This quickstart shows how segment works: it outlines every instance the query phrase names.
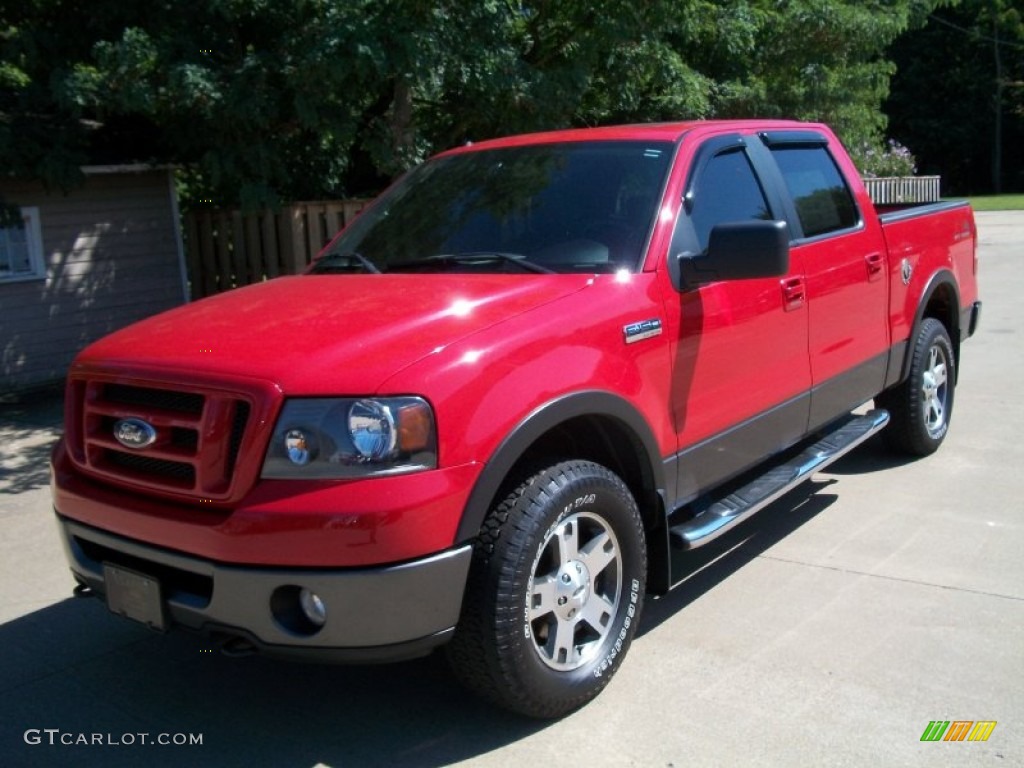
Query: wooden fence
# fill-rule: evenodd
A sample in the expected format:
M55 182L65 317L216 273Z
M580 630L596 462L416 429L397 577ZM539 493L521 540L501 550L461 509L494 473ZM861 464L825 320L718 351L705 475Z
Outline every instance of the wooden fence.
M876 205L907 203L921 203L936 202L940 200L940 176L917 176L915 177L895 177L865 178L864 182L870 197Z
M367 200L297 202L278 211L268 210L244 214L240 211L215 209L186 211L183 216L183 228L192 298L196 299L282 275L300 273L333 235L353 219L366 204Z
M244 214L240 211L215 209L187 211L182 217L192 299L196 299L282 275L301 273L332 236L355 217L369 201L356 199L341 201L322 201L295 203L276 211L268 210ZM935 202L939 200L940 176L868 178L864 182L873 201L878 204Z

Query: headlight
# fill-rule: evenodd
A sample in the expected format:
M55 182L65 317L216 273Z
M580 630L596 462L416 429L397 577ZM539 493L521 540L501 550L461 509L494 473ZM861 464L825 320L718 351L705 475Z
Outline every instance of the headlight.
M317 399L293 399L286 402L274 430L262 470L263 478L298 478L315 479L356 477L417 471L436 467L436 434L432 409L423 399L415 397L353 399L341 398Z
M349 408L348 419L348 430L356 450L366 460L375 460L388 456L394 451L397 441L395 419L390 409L378 401L372 400L359 400Z

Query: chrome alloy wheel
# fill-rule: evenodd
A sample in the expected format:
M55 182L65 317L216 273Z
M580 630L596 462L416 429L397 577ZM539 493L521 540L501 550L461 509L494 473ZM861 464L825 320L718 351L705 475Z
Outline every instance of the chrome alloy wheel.
M939 345L934 344L929 351L929 358L927 366L922 375L922 405L925 427L929 435L933 438L940 436L946 428L946 416L949 402L948 361L944 351Z
M550 668L561 671L575 670L591 660L600 650L614 623L622 594L622 557L617 539L607 522L593 513L581 512L570 515L551 529L541 544L532 570L527 593L527 616L534 647L541 661Z

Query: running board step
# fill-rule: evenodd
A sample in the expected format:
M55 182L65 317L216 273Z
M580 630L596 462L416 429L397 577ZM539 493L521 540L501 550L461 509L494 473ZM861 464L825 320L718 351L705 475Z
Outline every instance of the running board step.
M670 540L673 547L679 549L692 549L711 541L843 456L884 428L889 420L888 411L877 409L838 424L836 428L790 460L774 466L752 481L725 497L712 503L700 514L684 523L670 528Z

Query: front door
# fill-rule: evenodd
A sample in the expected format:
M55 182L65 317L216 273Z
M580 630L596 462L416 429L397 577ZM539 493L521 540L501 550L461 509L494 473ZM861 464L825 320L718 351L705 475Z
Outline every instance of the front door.
M779 277L714 282L697 288L686 288L670 297L669 315L678 321L673 377L672 409L680 451L678 465L678 503L685 503L702 489L731 477L801 438L807 427L811 373L808 355L808 315L803 262L799 253L791 256L789 273ZM777 201L771 202L755 172L745 143L750 140L735 135L708 140L695 155L669 258L683 252L695 257L706 250L710 231L715 224L755 219L773 220L785 217Z

